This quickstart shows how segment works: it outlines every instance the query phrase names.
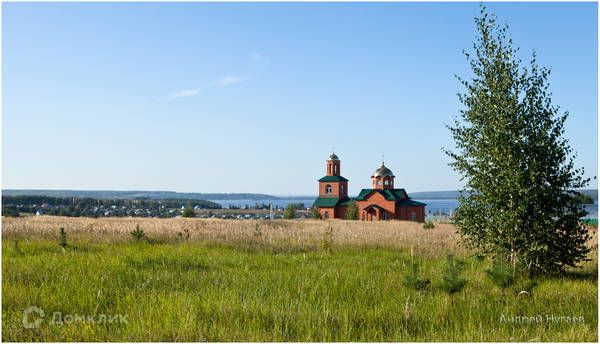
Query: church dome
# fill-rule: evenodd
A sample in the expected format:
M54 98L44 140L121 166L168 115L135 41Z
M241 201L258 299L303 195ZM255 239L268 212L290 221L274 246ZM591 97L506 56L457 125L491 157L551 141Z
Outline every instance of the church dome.
M338 156L333 153L333 154L330 155L329 160L339 160Z
M394 175L392 171L383 164L373 173L372 177L394 177Z

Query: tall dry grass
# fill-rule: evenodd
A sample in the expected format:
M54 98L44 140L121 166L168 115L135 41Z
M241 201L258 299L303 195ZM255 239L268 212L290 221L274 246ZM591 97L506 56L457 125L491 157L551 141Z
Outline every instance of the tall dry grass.
M452 254L463 254L471 252L461 242L454 226L446 223L436 223L434 229L424 230L422 224L408 221L390 221L372 222L337 220L238 220L173 218L169 219L141 218L99 218L44 216L30 216L16 218L2 217L2 236L25 237L32 235L47 238L58 238L59 228L64 227L69 237L79 240L112 243L122 242L131 240L130 232L139 224L149 240L157 242L167 242L184 238L189 235L189 241L201 241L230 244L240 247L253 247L257 245L289 250L315 249L320 247L331 226L333 246L359 247L409 248L422 255L437 256ZM597 261L598 235L597 228L590 227L591 238L588 244L592 249L590 256L593 261Z
M401 221L369 222L336 220L329 221L311 220L238 220L200 219L102 218L79 218L48 216L32 216L17 218L2 218L3 236L23 236L34 235L51 238L57 236L60 227L64 227L70 237L101 242L119 242L131 240L130 232L139 224L149 239L162 240L176 240L181 238L178 233L189 233L189 240L196 240L243 245L260 244L281 247L309 249L319 247L329 227L332 228L333 246L368 247L396 247L411 248L423 254L434 255L462 252L454 226L447 224L436 224L435 229L425 230L420 223Z

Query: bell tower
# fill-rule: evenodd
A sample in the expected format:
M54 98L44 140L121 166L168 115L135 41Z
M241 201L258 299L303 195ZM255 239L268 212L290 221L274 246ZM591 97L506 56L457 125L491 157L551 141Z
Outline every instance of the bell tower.
M341 176L340 170L341 166L340 161L337 155L332 154L326 162L326 176L320 179L319 180L319 197L346 198L348 194L348 180Z
M381 189L383 190L388 189L394 189L394 181L395 177L392 171L384 165L382 161L382 165L375 171L371 177L372 179L372 189Z
M332 154L326 162L327 169L326 174L328 176L340 176L340 161L336 154Z

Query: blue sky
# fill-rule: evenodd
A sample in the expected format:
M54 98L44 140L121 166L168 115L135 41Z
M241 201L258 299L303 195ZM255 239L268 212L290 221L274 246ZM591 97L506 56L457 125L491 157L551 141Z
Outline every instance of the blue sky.
M381 154L396 176L396 185L411 191L448 190L460 188L459 176L451 170L441 148L454 146L445 126L461 108L456 96L461 87L453 75L469 75L468 64L460 51L471 48L475 33L473 17L478 14L479 3L399 3L343 4L295 3L291 4L169 3L3 3L2 19L3 147L2 188L21 188L141 190L169 190L185 192L252 192L282 195L308 195L317 193L317 179L325 174L325 161L334 146L342 161L342 174L348 178L351 195L370 185L369 175L381 164ZM509 24L512 36L525 62L535 48L540 64L552 67L551 86L554 103L570 113L566 134L578 154L577 165L585 168L587 176L597 176L597 5L593 3L490 3L488 8Z

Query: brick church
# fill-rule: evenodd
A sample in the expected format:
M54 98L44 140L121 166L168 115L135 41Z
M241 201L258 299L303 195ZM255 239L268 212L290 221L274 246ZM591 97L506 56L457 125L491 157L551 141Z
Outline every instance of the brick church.
M406 220L424 222L426 204L412 200L403 189L394 189L394 173L383 164L371 175L372 189L363 189L355 199L358 209L359 219L368 221L379 220ZM340 161L336 154L332 154L326 162L326 175L319 180L319 195L314 204L323 219L344 218L349 202L354 200L348 197L348 179L341 176Z

